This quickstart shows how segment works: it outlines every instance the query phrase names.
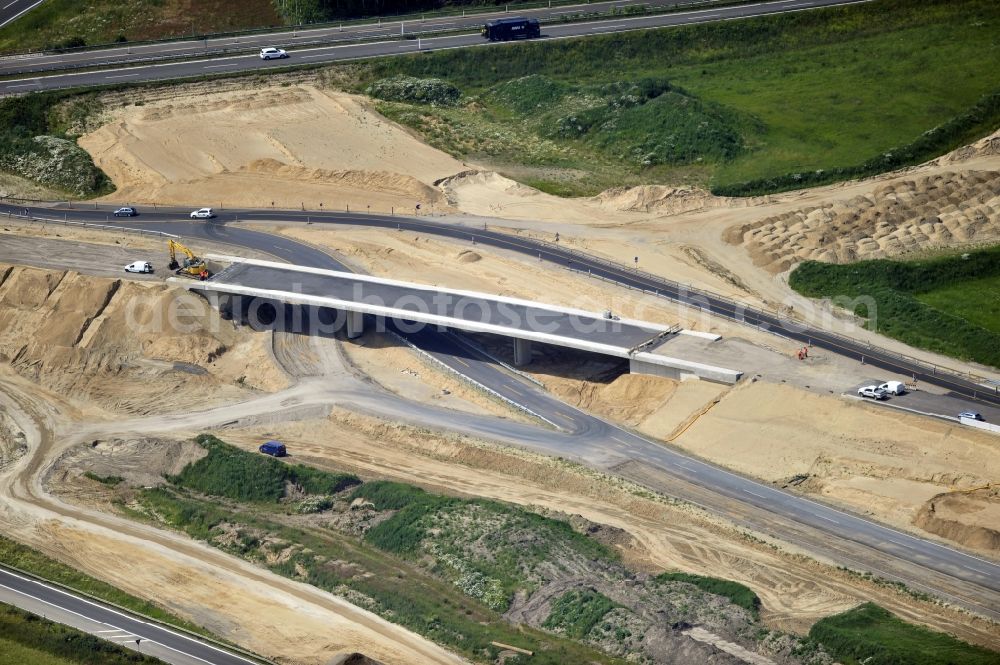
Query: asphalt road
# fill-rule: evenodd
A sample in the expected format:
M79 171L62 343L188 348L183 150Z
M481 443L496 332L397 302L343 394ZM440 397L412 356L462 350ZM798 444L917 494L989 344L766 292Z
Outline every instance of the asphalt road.
M0 0L0 27L5 26L41 4L45 0Z
M566 457L614 473L636 463L669 478L704 489L706 507L739 523L749 524L766 533L778 533L852 569L866 569L865 561L880 561L876 575L905 581L911 588L937 594L1000 621L1000 565L935 542L913 536L770 485L763 484L683 454L573 408L438 332L423 330L427 337L410 339L440 362L534 412L563 431L548 431L506 421L490 422L482 432L548 455ZM213 222L176 221L178 212L147 212L137 218L111 223L172 233L191 238L202 238L269 253L299 265L343 270L329 255L290 239L249 230L227 223L236 220L302 221L306 213L286 212L223 211ZM410 229L462 239L475 235L478 243L538 254L555 261L566 259L547 246L517 238L419 219L310 213L312 223L337 223ZM82 221L105 222L105 211L59 210L62 215ZM620 281L631 277L631 271L594 262ZM39 217L54 211L39 209ZM581 255L572 254L573 261L582 261ZM0 205L0 214L11 208Z
M876 405L889 407L906 409L955 421L959 413L966 411L973 411L978 412L984 417L986 422L996 424L1000 423L1000 405L973 403L966 399L959 398L952 395L943 395L918 389L899 395L891 395L885 400L864 399ZM879 385L894 377L875 377L850 387L846 392L849 396L858 396L858 389L864 386Z
M362 43L316 46L294 49L288 59L262 61L255 53L131 66L112 65L98 70L17 78L0 82L0 95L22 94L27 92L84 86L97 86L150 81L156 81L281 68L289 66L321 63L467 47L509 44L488 42L477 32L418 39L400 39L396 33L386 34L383 40ZM565 24L557 23L544 26L542 40L548 40L742 18L870 1L863 0L779 0L774 2L767 2L649 16L624 16L590 22ZM268 45L281 45L269 41Z
M257 665L257 661L251 660L193 637L137 618L95 600L87 599L55 586L0 568L0 601L16 606L56 622L68 625L143 654L153 656L173 665Z

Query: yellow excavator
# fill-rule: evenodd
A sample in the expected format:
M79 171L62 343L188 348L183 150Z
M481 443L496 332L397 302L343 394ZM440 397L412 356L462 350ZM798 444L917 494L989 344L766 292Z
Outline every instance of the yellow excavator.
M176 274L190 277L204 281L211 275L208 270L204 260L196 256L192 251L182 244L172 239L168 239L168 245L170 261L168 268L174 270ZM177 259L177 254L178 250L186 256L181 264Z

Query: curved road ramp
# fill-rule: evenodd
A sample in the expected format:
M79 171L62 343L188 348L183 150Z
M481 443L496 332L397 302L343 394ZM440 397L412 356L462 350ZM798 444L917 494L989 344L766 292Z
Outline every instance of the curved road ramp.
M630 360L630 371L679 379L693 377L728 384L737 383L743 372L654 353L655 348L674 335L704 335L674 327L617 317L610 312L597 313L484 293L457 290L336 271L221 255L206 255L213 276L206 281L172 278L172 282L203 295L220 311L239 312L253 322L264 323L264 304L282 303L316 309L315 315L291 320L291 326L306 320L334 331L345 327L348 339L363 335L366 315L374 317L376 325L382 327L387 318L404 331L415 331L425 326L504 336L513 340L515 365L528 364L532 341ZM307 333L304 323L302 329L289 332Z

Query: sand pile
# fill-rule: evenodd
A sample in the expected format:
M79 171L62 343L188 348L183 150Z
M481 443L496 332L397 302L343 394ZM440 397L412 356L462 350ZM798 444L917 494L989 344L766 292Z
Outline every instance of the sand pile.
M691 187L672 187L660 185L644 185L642 186L611 188L591 198L593 202L614 210L630 212L656 213L660 215L669 215L714 208L748 207L757 204L758 198L738 198L718 197L703 189Z
M1000 155L1000 129L998 131L971 144L959 148L929 163L930 164L953 164L968 161L977 157L983 157L993 155Z
M723 236L731 244L743 244L749 251L755 264L773 273L782 272L798 262L809 259L837 263L896 256L913 251L991 242L1000 240L1000 173L993 171L965 171L957 173L947 172L912 179L896 180L876 187L869 196L856 196L848 201L800 209L728 229Z
M622 374L609 383L598 383L582 381L559 377L545 377L546 386L561 398L580 408L597 413L630 426L636 425L670 399L677 388L678 383L669 379L635 374Z
M204 300L171 287L113 279L86 277L76 273L0 265L0 360L20 374L66 396L89 400L116 411L144 412L238 396L250 388L275 389L275 378L282 374L269 363L265 336L237 331L231 323L222 321Z
M145 93L142 106L131 105L134 100L109 98L108 106L114 108L108 122L79 141L119 188L112 196L117 201L212 205L219 207L226 205L319 209L367 209L412 208L416 203L444 205L443 196L431 186L435 180L468 168L464 164L418 141L405 130L369 109L360 98L307 85L220 89L213 85L194 84Z
M914 524L929 532L971 548L987 550L1000 554L1000 486L974 492L946 493L935 496L922 507L914 519Z

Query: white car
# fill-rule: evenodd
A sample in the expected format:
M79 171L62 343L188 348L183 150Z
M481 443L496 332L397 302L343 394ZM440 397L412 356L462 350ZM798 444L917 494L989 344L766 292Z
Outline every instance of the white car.
M204 219L214 218L215 214L211 208L202 208L192 212L190 215L191 218Z
M899 381L889 381L877 386L882 390L891 395L901 395L907 392L905 384Z
M282 49L271 47L261 48L260 57L262 60L277 59L281 59L289 57L287 53Z
M150 263L145 261L136 261L124 267L125 272L130 273L153 273L154 269Z
M888 394L878 386L870 385L858 389L858 396L865 398L870 398L878 400L888 399Z

